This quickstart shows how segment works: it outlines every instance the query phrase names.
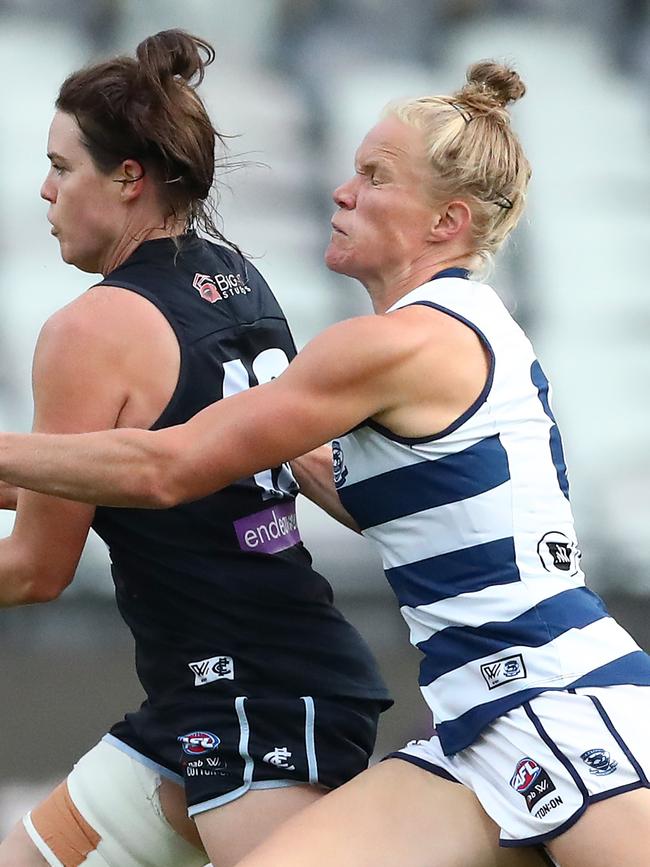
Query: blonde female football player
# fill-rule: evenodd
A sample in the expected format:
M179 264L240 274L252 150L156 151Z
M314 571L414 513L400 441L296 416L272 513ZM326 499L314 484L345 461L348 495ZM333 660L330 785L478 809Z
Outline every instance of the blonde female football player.
M564 867L646 867L650 860L650 746L645 728L650 709L650 659L608 614L599 598L585 588L571 512L562 444L549 401L548 382L530 344L491 288L477 279L483 261L499 248L521 217L530 169L505 107L525 93L518 74L496 63L482 62L469 69L467 84L455 94L408 100L390 106L358 147L354 176L334 192L336 210L325 261L332 270L358 278L368 290L376 314L337 324L312 341L276 380L203 411L186 424L160 432L114 431L73 436L1 436L0 478L43 491L91 502L165 507L206 495L265 465L306 454L295 464L305 492L335 515L354 522L380 548L386 572L416 645L423 653L419 685L437 724L434 738L410 744L287 822L239 867L489 867L540 862L534 848L542 846ZM333 438L333 470L321 451L308 451Z

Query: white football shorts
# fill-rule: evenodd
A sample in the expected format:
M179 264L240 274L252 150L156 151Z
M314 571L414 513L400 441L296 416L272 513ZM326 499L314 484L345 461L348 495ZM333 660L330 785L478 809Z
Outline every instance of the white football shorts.
M545 692L495 720L471 746L452 756L444 756L438 738L414 741L387 758L402 758L443 777L465 785L474 791L485 810L501 828L500 842L503 847L540 844L562 833L578 820L590 803L641 787L650 788L650 738L648 732L650 713L650 686L615 685L614 686Z

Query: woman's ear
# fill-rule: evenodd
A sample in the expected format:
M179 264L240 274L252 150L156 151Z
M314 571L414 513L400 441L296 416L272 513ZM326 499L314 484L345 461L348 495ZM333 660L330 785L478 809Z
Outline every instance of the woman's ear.
M461 200L455 200L445 204L442 208L436 210L431 226L431 240L438 242L443 242L457 239L465 233L471 222L471 211L467 203Z
M114 182L122 184L120 193L121 197L124 201L135 199L141 194L144 187L144 182L145 172L143 166L138 161L131 159L127 159L122 162L119 168L116 172L117 176L113 178Z

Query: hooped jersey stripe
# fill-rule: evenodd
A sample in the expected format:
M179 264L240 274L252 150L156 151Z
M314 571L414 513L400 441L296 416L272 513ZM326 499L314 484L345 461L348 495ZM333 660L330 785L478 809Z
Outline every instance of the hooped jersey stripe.
M506 453L500 443L497 435L480 441L459 452L441 457L434 461L422 460L418 463L386 472L349 486L345 490L345 502L354 512L360 528L364 529L431 508L461 501L493 489L509 480L509 471Z
M365 530L364 535L380 544L385 569L390 569L420 560L482 544L512 534L509 505L512 497L509 482L465 500L415 513ZM341 496L343 504L348 509L347 498Z
M606 616L606 611L600 599L584 586L561 592L549 598L542 599L533 607L511 619L487 622L477 626L450 626L440 629L429 638L416 644L426 654L421 670L423 683L429 683L440 676L478 658L487 658L513 646L524 647L536 647L544 645L571 629L580 629ZM428 618L431 624L433 615Z
M453 599L465 593L473 593L486 588L519 581L520 577L515 558L514 540L511 536L443 554L386 570L386 576L401 605L410 607L427 606L445 599Z

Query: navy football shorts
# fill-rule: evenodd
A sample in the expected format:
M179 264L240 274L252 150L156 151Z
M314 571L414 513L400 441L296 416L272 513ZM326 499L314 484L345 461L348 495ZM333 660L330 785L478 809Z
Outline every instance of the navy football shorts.
M257 698L238 696L213 700L209 704L160 706L154 708L146 703L137 713L129 714L112 728L105 740L165 777L185 786L189 816L226 804L253 789L279 787L307 783L335 789L366 768L374 748L379 715L389 702L370 699L305 697L295 698Z

